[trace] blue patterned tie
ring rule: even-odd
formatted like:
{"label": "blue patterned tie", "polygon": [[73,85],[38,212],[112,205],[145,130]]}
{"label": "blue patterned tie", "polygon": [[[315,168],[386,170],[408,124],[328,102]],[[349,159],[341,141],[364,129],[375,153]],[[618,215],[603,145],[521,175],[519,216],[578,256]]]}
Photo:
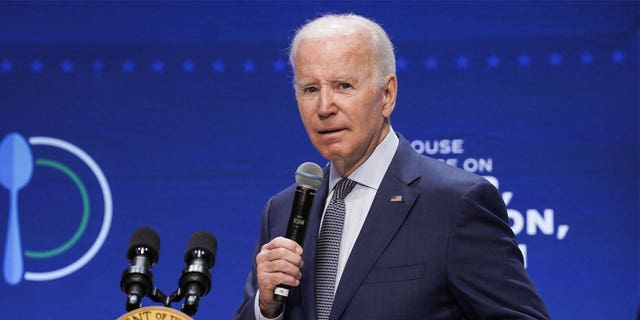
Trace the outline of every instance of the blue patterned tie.
{"label": "blue patterned tie", "polygon": [[345,211],[345,204],[344,199],[352,190],[356,183],[355,181],[344,178],[337,183],[332,197],[324,215],[317,246],[316,259],[316,277],[315,281],[316,289],[316,308],[318,320],[328,320],[331,311],[334,298],[336,276]]}

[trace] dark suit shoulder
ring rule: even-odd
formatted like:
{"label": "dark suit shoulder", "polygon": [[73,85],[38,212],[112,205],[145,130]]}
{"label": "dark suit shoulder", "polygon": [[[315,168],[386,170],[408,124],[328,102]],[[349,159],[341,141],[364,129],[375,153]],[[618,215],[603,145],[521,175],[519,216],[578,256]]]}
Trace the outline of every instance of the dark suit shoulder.
{"label": "dark suit shoulder", "polygon": [[439,160],[424,156],[420,156],[420,169],[421,177],[417,187],[437,188],[440,191],[445,191],[447,190],[459,193],[463,193],[474,185],[480,183],[490,183],[485,179],[478,175],[447,164]]}

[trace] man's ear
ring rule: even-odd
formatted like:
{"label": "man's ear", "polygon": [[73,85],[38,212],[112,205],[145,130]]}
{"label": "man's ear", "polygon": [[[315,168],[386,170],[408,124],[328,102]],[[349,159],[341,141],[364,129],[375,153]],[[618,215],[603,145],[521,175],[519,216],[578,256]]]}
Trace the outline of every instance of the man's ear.
{"label": "man's ear", "polygon": [[398,88],[397,78],[395,74],[390,74],[387,79],[383,88],[383,113],[384,117],[389,118],[394,109],[396,101],[397,94]]}

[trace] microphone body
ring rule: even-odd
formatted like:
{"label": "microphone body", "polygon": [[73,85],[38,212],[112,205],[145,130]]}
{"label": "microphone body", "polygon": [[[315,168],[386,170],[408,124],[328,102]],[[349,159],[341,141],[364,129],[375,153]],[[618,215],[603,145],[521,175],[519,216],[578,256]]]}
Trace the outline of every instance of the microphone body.
{"label": "microphone body", "polygon": [[200,298],[206,295],[210,290],[212,278],[209,270],[215,265],[215,257],[217,249],[217,240],[213,235],[207,232],[201,231],[193,234],[189,240],[185,256],[185,260],[186,266],[179,280],[179,289],[185,296],[185,301],[182,306],[182,312],[190,316],[196,313],[197,311]]}
{"label": "microphone body", "polygon": [[290,239],[303,246],[306,230],[306,222],[315,196],[316,190],[300,186],[296,186],[292,209],[285,237]]}
{"label": "microphone body", "polygon": [[[285,237],[294,241],[302,246],[304,242],[307,220],[315,195],[316,191],[322,182],[323,178],[323,173],[321,168],[315,163],[307,162],[300,165],[295,173],[296,183],[296,188],[289,221],[286,232]],[[290,286],[279,284],[274,289],[274,300],[282,302],[286,302],[289,294]]]}
{"label": "microphone body", "polygon": [[150,270],[158,261],[159,255],[160,239],[156,232],[149,228],[141,228],[134,231],[130,241],[127,257],[132,265],[123,271],[120,285],[123,292],[127,295],[127,299],[125,307],[126,311],[130,311],[142,307],[142,298],[151,292],[153,285],[153,276]]}

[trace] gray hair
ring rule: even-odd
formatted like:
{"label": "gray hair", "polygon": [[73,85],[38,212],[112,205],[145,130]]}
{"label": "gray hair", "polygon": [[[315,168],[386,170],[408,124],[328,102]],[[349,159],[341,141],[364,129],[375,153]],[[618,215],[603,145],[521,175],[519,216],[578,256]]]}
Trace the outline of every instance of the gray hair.
{"label": "gray hair", "polygon": [[383,86],[388,74],[395,74],[396,70],[396,64],[393,46],[388,36],[381,26],[369,19],[358,15],[357,14],[327,14],[308,22],[297,30],[295,35],[291,43],[289,53],[289,61],[295,72],[295,60],[301,42],[306,39],[319,38],[325,38],[337,35],[347,35],[362,30],[367,31],[371,50],[374,58],[373,60],[374,76],[378,85]]}

